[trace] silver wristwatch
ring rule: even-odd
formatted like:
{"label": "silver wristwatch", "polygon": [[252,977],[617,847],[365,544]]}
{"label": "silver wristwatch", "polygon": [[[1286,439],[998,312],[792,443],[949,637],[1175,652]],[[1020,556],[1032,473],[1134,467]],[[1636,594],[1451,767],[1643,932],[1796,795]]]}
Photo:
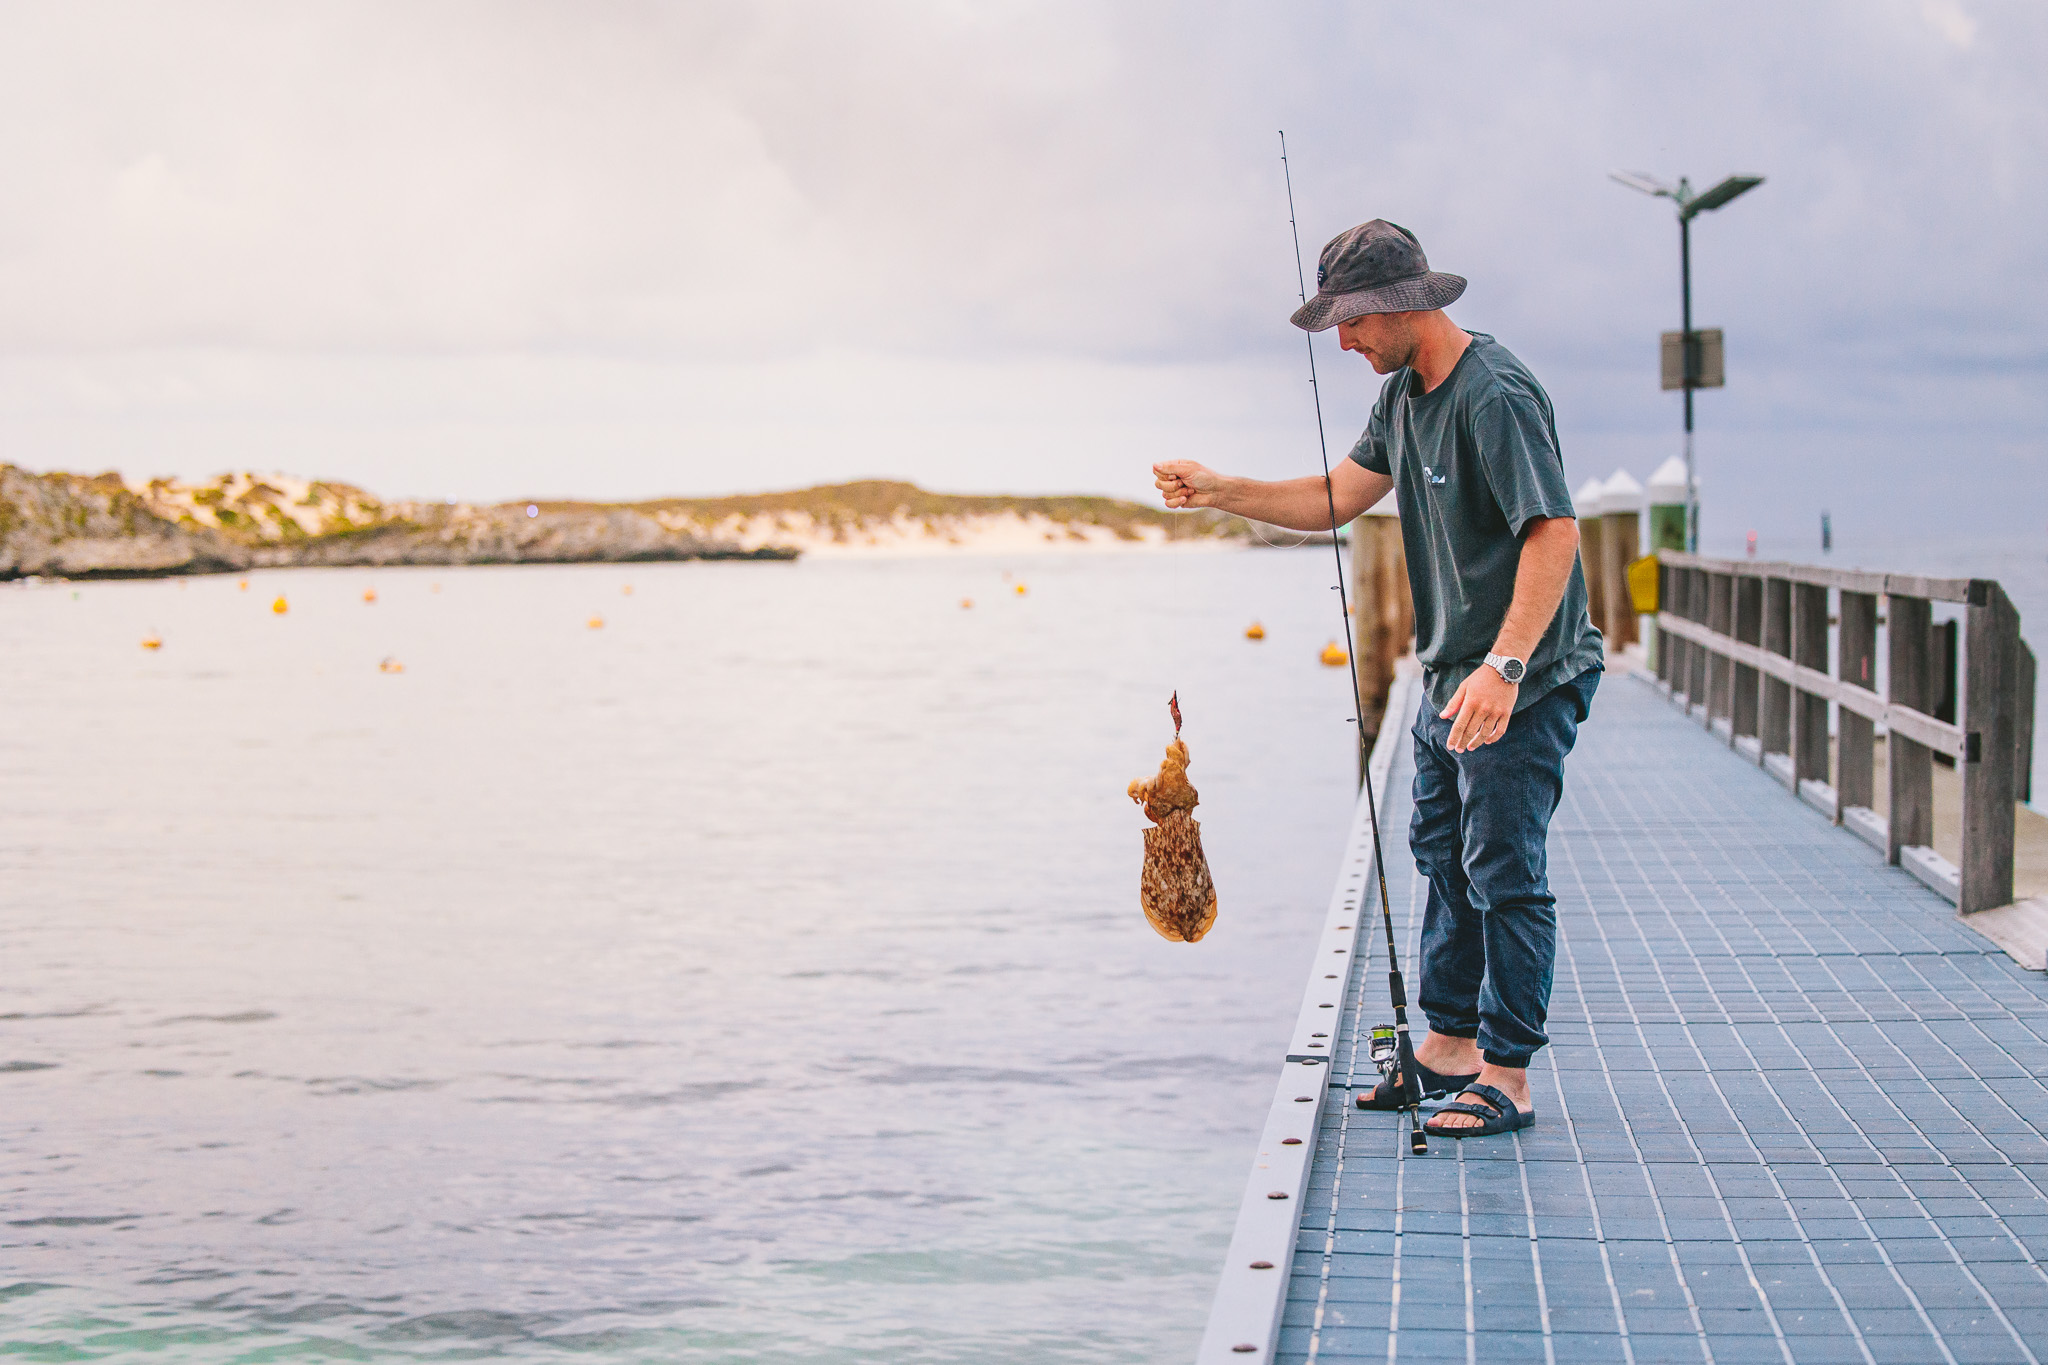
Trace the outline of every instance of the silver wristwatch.
{"label": "silver wristwatch", "polygon": [[1512,657],[1489,653],[1484,658],[1485,665],[1491,667],[1508,683],[1518,685],[1525,675],[1526,669],[1525,661]]}

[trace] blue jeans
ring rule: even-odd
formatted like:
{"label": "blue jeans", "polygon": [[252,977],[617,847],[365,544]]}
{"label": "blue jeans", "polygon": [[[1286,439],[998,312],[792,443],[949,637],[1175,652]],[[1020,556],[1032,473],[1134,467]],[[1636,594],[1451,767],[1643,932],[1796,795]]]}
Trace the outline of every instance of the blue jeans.
{"label": "blue jeans", "polygon": [[1553,977],[1556,926],[1555,899],[1547,884],[1547,829],[1561,797],[1563,761],[1574,745],[1579,724],[1587,718],[1600,675],[1598,667],[1588,669],[1515,714],[1498,741],[1455,755],[1445,745],[1455,722],[1439,718],[1425,701],[1413,729],[1416,769],[1410,840],[1414,858],[1429,884],[1421,941],[1419,1004],[1435,1033],[1478,1040],[1485,1062],[1520,1069],[1548,1041],[1544,1029]]}

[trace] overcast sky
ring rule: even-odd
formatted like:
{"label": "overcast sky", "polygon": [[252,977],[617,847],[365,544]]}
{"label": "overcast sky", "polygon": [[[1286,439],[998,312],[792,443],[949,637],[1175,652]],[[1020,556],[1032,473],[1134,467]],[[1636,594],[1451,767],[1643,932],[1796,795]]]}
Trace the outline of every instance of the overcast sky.
{"label": "overcast sky", "polygon": [[[1695,320],[1728,331],[1728,388],[1698,399],[1707,530],[1805,542],[1824,505],[1848,534],[2048,527],[2047,8],[2036,0],[1492,3],[893,2],[36,4],[0,9],[0,458],[32,467],[196,475],[247,467],[347,479],[388,496],[644,495],[752,490],[867,476],[907,477],[942,490],[1147,492],[1149,461],[1173,453],[1272,477],[1316,468],[1275,130],[1289,132],[1305,248],[1374,215],[1416,230],[1435,265],[1472,279],[1452,317],[1520,353],[1555,397],[1570,478],[1651,467],[1680,448],[1678,398],[1656,388],[1657,332],[1678,326],[1677,234],[1670,208],[1607,181],[1613,166],[1708,183],[1734,171],[1767,175],[1764,187],[1695,225]],[[1348,448],[1380,381],[1332,345],[1322,353],[1335,454]]]}

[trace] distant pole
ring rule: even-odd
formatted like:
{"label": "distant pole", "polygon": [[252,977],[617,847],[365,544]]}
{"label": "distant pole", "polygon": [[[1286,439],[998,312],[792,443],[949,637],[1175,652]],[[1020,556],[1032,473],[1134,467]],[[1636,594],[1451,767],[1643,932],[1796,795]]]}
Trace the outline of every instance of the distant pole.
{"label": "distant pole", "polygon": [[[1716,210],[1762,182],[1762,176],[1732,175],[1701,193],[1693,190],[1687,178],[1681,177],[1675,186],[1639,172],[1615,171],[1609,175],[1616,182],[1649,195],[1671,199],[1676,206],[1681,238],[1681,281],[1682,329],[1680,335],[1680,383],[1684,396],[1684,462],[1686,481],[1684,508],[1685,549],[1690,553],[1698,553],[1698,496],[1693,437],[1694,425],[1693,390],[1701,385],[1703,372],[1701,336],[1693,330],[1690,306],[1690,263],[1689,224],[1698,213]],[[1706,386],[1720,386],[1718,360],[1717,374]]]}
{"label": "distant pole", "polygon": [[1690,287],[1689,214],[1681,212],[1679,218],[1681,241],[1681,272],[1683,349],[1684,457],[1686,473],[1686,549],[1688,553],[1698,553],[1698,495],[1694,453],[1694,418],[1693,401],[1695,382],[1699,369],[1698,343],[1693,331],[1690,307]]}

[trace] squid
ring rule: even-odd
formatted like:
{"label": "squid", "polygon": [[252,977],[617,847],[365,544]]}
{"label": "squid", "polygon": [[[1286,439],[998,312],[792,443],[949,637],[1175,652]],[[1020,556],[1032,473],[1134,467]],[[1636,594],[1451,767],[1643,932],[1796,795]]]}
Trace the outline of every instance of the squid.
{"label": "squid", "polygon": [[1176,692],[1168,704],[1176,730],[1157,775],[1129,783],[1127,793],[1154,825],[1144,830],[1145,854],[1140,884],[1141,905],[1151,927],[1169,941],[1194,943],[1212,928],[1219,908],[1217,894],[1200,839],[1200,827],[1191,814],[1200,797],[1186,776],[1190,753],[1180,737],[1181,715]]}

